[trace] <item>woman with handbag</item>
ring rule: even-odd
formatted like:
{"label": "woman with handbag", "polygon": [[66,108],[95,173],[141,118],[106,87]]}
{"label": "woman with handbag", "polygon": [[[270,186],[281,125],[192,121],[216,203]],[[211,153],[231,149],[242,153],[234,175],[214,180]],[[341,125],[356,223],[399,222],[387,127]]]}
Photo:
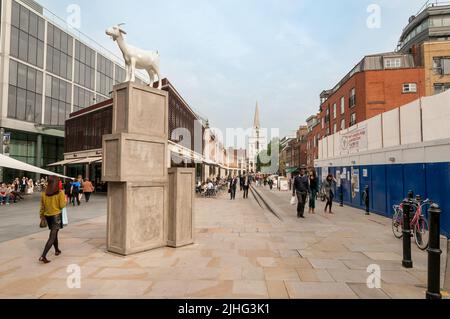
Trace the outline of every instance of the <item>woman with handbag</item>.
{"label": "woman with handbag", "polygon": [[63,222],[62,211],[66,206],[65,193],[59,189],[59,178],[51,176],[48,181],[48,186],[41,196],[41,206],[40,210],[41,226],[45,226],[46,223],[50,231],[49,237],[39,261],[45,264],[51,262],[45,257],[53,245],[55,249],[55,255],[58,256],[62,253],[59,249],[58,234],[59,230],[63,229]]}

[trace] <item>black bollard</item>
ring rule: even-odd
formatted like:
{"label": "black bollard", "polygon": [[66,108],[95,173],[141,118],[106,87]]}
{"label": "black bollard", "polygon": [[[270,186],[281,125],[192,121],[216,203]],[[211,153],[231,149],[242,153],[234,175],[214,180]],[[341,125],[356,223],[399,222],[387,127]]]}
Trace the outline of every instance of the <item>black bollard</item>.
{"label": "black bollard", "polygon": [[438,300],[442,299],[440,288],[440,266],[442,250],[440,248],[440,217],[442,212],[440,208],[437,204],[433,204],[429,209],[430,221],[429,238],[428,259],[428,289],[425,297],[429,300]]}
{"label": "black bollard", "polygon": [[404,200],[403,205],[403,219],[404,217],[403,224],[403,259],[402,263],[403,267],[408,269],[413,268],[413,263],[411,255],[411,240],[412,234],[410,225],[411,221],[410,218],[411,206],[411,202],[408,200]]}
{"label": "black bollard", "polygon": [[342,182],[341,180],[340,191],[340,207],[344,207],[344,187],[342,183]]}

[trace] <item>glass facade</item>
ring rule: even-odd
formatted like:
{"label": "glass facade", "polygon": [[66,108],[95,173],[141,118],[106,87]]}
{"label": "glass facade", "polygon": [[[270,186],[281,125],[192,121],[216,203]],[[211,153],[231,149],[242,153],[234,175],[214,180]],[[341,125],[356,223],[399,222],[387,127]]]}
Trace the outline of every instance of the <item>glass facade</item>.
{"label": "glass facade", "polygon": [[94,98],[94,93],[88,90],[82,88],[76,85],[75,84],[74,89],[73,112],[76,112],[82,109],[90,106],[97,102]]}
{"label": "glass facade", "polygon": [[10,52],[11,56],[31,64],[40,68],[43,68],[44,64],[44,49],[45,27],[45,20],[13,0],[12,4],[11,31],[11,35]]}
{"label": "glass facade", "polygon": [[63,126],[66,120],[69,116],[71,112],[71,104],[70,104],[72,93],[72,87],[70,83],[66,81],[60,79],[46,74],[46,82],[45,103],[46,107],[45,109],[44,124],[51,125],[59,126]]}
{"label": "glass facade", "polygon": [[[61,29],[15,1],[12,1],[10,60],[10,80],[8,106],[8,117],[18,120],[40,124],[62,126],[70,113],[109,99],[113,85],[124,81],[126,76],[125,69],[92,49]],[[140,79],[136,79],[140,83],[145,83]]]}
{"label": "glass facade", "polygon": [[111,61],[100,55],[97,55],[97,86],[96,91],[104,95],[109,96],[111,91],[112,91],[113,83],[114,69],[112,61]]}
{"label": "glass facade", "polygon": [[47,29],[47,41],[46,70],[54,74],[64,78],[71,81],[72,77],[73,38],[66,33],[49,23],[48,22]]}
{"label": "glass facade", "polygon": [[[30,126],[24,122],[38,124],[62,131],[66,121],[71,113],[82,109],[110,98],[113,85],[125,81],[125,69],[81,42],[82,41],[65,31],[52,22],[48,21],[38,12],[28,8],[17,1],[11,0],[11,10],[10,55],[5,57],[7,65],[9,64],[9,78],[7,111],[7,117],[18,121],[12,128],[4,127],[5,131],[12,133],[11,142],[11,156],[24,162],[35,165],[42,163],[45,167],[64,158],[64,138],[46,135],[47,131],[42,131],[42,153],[36,154],[41,148],[37,146],[39,139],[35,130],[29,131]],[[4,170],[5,176],[9,176],[8,170]],[[83,132],[91,135],[98,132]],[[99,121],[104,119],[95,118],[94,121]],[[145,83],[140,79],[136,79],[140,83]],[[12,176],[19,173],[13,171]],[[109,116],[106,120],[112,121]],[[24,123],[22,128],[20,122]]]}
{"label": "glass facade", "polygon": [[13,60],[10,60],[8,110],[8,117],[11,118],[28,122],[37,123],[42,123],[42,99],[43,77],[43,73],[31,67]]}
{"label": "glass facade", "polygon": [[75,75],[74,82],[91,90],[94,90],[95,80],[94,76],[95,74],[95,51],[91,49],[77,40],[75,42]]}

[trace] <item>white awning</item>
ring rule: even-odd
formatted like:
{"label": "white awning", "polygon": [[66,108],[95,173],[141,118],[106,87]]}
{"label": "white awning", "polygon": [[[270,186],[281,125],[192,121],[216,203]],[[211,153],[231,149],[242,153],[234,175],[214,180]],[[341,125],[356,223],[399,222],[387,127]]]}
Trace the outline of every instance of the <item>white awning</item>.
{"label": "white awning", "polygon": [[49,171],[39,168],[23,162],[19,161],[7,156],[0,154],[0,167],[13,169],[16,170],[23,171],[40,174],[51,176],[55,176],[68,179],[72,179],[71,178]]}
{"label": "white awning", "polygon": [[58,162],[48,165],[47,165],[48,167],[63,166],[75,161],[75,159],[70,159],[72,160],[65,160]]}
{"label": "white awning", "polygon": [[68,165],[85,164],[93,164],[91,163],[102,161],[102,157],[94,157],[90,158],[87,158],[79,159],[71,161]]}

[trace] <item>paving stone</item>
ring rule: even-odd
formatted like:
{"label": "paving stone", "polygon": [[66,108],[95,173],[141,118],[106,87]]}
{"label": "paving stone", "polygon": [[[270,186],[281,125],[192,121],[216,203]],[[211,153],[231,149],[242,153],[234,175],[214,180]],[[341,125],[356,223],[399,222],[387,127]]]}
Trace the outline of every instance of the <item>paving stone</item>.
{"label": "paving stone", "polygon": [[357,299],[358,297],[346,284],[342,283],[311,283],[286,281],[286,285],[290,298],[295,299]]}

